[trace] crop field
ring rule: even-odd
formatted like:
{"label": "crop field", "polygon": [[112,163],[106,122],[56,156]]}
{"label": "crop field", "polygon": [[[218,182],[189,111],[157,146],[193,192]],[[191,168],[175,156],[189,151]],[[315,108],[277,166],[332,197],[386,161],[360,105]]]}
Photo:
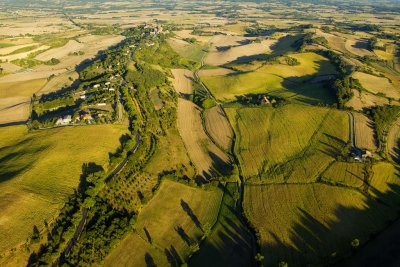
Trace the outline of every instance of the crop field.
{"label": "crop field", "polygon": [[228,183],[225,187],[221,207],[216,225],[213,228],[211,233],[202,244],[201,250],[194,255],[190,260],[189,265],[192,266],[247,266],[249,262],[252,262],[252,238],[250,233],[239,217],[241,215],[235,210],[236,206],[236,201],[233,197],[238,194],[238,187],[236,183]]}
{"label": "crop field", "polygon": [[229,150],[232,144],[233,132],[230,124],[228,120],[223,112],[219,106],[216,106],[212,108],[205,111],[205,124],[207,132],[211,135],[212,139],[225,150]]}
{"label": "crop field", "polygon": [[333,101],[333,96],[328,90],[319,84],[313,84],[307,83],[307,80],[323,75],[335,74],[334,66],[329,63],[327,59],[314,53],[301,53],[291,55],[291,57],[296,58],[301,64],[296,66],[291,66],[280,64],[266,65],[254,71],[232,75],[209,77],[202,78],[204,82],[216,97],[218,99],[224,101],[234,100],[236,95],[240,95],[254,93],[267,93],[281,97],[297,99],[300,101],[313,102],[329,102]]}
{"label": "crop field", "polygon": [[362,111],[364,109],[362,108],[370,107],[378,105],[385,105],[389,104],[389,100],[385,97],[378,96],[364,91],[359,92],[359,91],[354,89],[353,91],[354,95],[351,100],[346,103],[346,106],[351,107],[358,111]]}
{"label": "crop field", "polygon": [[259,43],[252,43],[244,45],[232,46],[233,47],[228,46],[225,51],[213,51],[207,54],[205,59],[205,63],[211,65],[215,66],[222,65],[235,61],[239,61],[243,58],[259,55],[271,52],[270,47],[276,42],[273,40],[265,40]]}
{"label": "crop field", "polygon": [[335,162],[333,165],[328,168],[326,172],[324,172],[322,176],[322,180],[335,185],[342,185],[346,186],[359,188],[363,186],[364,182],[364,164],[360,163]]}
{"label": "crop field", "polygon": [[72,80],[76,80],[80,77],[76,71],[67,71],[69,72],[64,72],[55,76],[49,80],[47,82],[36,94],[44,94],[58,90],[61,88],[71,85],[73,82],[70,78],[74,79]]}
{"label": "crop field", "polygon": [[399,163],[400,161],[400,119],[398,119],[391,127],[389,130],[387,138],[387,150],[391,160],[392,160],[397,163]]}
{"label": "crop field", "polygon": [[25,126],[0,127],[0,145],[1,149],[0,180],[2,211],[0,215],[0,234],[1,238],[0,247],[1,252],[7,251],[21,243],[26,241],[32,232],[33,225],[37,225],[42,230],[44,220],[51,221],[63,205],[68,195],[72,194],[73,189],[77,187],[83,164],[92,162],[106,167],[108,163],[108,152],[113,151],[119,146],[119,139],[121,135],[127,132],[126,126],[118,125],[101,125],[97,126],[66,127],[34,132],[28,132]]}
{"label": "crop field", "polygon": [[174,77],[173,84],[174,87],[176,91],[180,94],[189,95],[187,94],[192,94],[192,88],[193,72],[188,70],[182,69],[171,69],[172,73]]}
{"label": "crop field", "polygon": [[400,203],[400,178],[399,171],[396,167],[391,164],[387,162],[381,162],[373,166],[373,175],[370,182],[369,192],[371,195],[380,199],[385,203],[392,206],[392,207],[397,208]]}
{"label": "crop field", "polygon": [[[168,180],[164,180],[160,188],[154,197],[142,211],[139,216],[137,221],[136,228],[140,236],[155,246],[165,250],[176,251],[179,255],[180,259],[185,259],[190,252],[190,247],[199,242],[205,226],[213,226],[217,220],[218,213],[222,199],[223,194],[221,190],[216,188],[205,190],[188,186]],[[207,205],[203,204],[206,200]]]}
{"label": "crop field", "polygon": [[370,56],[374,54],[371,51],[367,50],[368,46],[367,45],[367,40],[361,39],[348,39],[345,44],[346,49],[353,54],[357,56]]}
{"label": "crop field", "polygon": [[339,52],[344,53],[348,52],[345,46],[346,41],[347,40],[343,37],[328,33],[326,33],[320,30],[316,30],[317,35],[320,36],[324,37],[328,41],[328,45],[330,48]]}
{"label": "crop field", "polygon": [[234,73],[235,72],[229,69],[223,68],[214,68],[212,69],[203,69],[199,71],[199,76],[202,78],[216,76],[221,76]]}
{"label": "crop field", "polygon": [[205,47],[196,43],[189,43],[183,40],[173,38],[168,40],[168,42],[173,49],[182,57],[187,58],[196,62],[200,62],[205,54],[205,50],[204,52]]}
{"label": "crop field", "polygon": [[400,98],[400,89],[396,89],[388,80],[388,79],[383,77],[379,77],[365,73],[361,72],[355,72],[353,75],[354,78],[358,79],[363,87],[370,92],[375,94],[379,94],[379,93],[391,98],[398,99]]}
{"label": "crop field", "polygon": [[18,82],[12,82],[0,83],[0,124],[14,122],[23,122],[28,119],[30,110],[29,111],[30,100],[31,96],[38,91],[45,85],[46,81],[45,79],[39,79],[35,80]]}
{"label": "crop field", "polygon": [[300,105],[287,105],[281,108],[242,108],[237,110],[230,108],[226,109],[229,119],[234,126],[237,138],[235,150],[242,168],[242,173],[245,178],[255,182],[260,181],[266,182],[285,181],[291,182],[302,181],[312,181],[335,159],[335,155],[341,151],[347,142],[349,135],[348,130],[349,126],[347,114],[333,110]]}
{"label": "crop field", "polygon": [[74,40],[69,40],[68,43],[61,47],[54,48],[46,51],[46,52],[40,54],[35,58],[42,61],[47,61],[53,58],[61,59],[62,58],[68,56],[68,54],[81,50],[84,46],[85,45]]}
{"label": "crop field", "polygon": [[351,254],[351,241],[356,238],[363,244],[368,240],[370,235],[384,228],[388,220],[393,219],[396,215],[394,211],[370,198],[368,198],[357,191],[340,187],[334,187],[321,184],[311,185],[274,185],[262,186],[252,185],[246,186],[244,199],[246,215],[261,234],[261,252],[264,257],[264,266],[277,266],[279,262],[286,262],[290,266],[301,266],[326,264]]}
{"label": "crop field", "polygon": [[366,116],[360,113],[353,112],[353,114],[355,121],[355,142],[357,147],[367,149],[371,151],[375,151],[377,148],[375,137],[373,121]]}
{"label": "crop field", "polygon": [[190,158],[196,168],[198,175],[208,179],[210,177],[218,171],[225,172],[227,167],[228,158],[208,137],[204,131],[201,120],[199,108],[190,101],[179,98],[178,101],[178,128],[181,136],[184,142]]}

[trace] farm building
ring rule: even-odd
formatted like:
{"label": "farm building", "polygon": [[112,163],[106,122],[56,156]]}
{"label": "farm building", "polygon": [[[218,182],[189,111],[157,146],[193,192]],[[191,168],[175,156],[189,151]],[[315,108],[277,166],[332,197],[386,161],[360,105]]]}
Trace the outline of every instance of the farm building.
{"label": "farm building", "polygon": [[70,124],[72,120],[72,116],[70,115],[68,115],[62,118],[60,118],[56,121],[56,125],[66,125]]}

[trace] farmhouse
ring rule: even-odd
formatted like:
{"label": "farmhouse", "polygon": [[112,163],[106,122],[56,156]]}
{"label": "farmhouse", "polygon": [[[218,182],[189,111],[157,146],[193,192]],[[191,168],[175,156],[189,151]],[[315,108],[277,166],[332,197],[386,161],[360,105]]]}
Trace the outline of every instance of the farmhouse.
{"label": "farmhouse", "polygon": [[97,106],[106,106],[106,103],[97,103]]}
{"label": "farmhouse", "polygon": [[100,86],[100,84],[96,84],[92,87],[95,89],[99,88]]}
{"label": "farmhouse", "polygon": [[72,120],[72,116],[70,115],[68,115],[62,118],[60,118],[56,121],[56,125],[66,125],[70,124]]}
{"label": "farmhouse", "polygon": [[262,106],[263,105],[267,105],[271,103],[267,96],[264,96],[261,101]]}

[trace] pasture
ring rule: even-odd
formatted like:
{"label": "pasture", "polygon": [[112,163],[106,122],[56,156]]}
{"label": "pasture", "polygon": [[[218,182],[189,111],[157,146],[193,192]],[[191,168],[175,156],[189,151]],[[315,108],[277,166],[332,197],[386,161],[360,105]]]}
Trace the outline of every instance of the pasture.
{"label": "pasture", "polygon": [[200,110],[196,105],[189,101],[179,98],[178,101],[178,116],[177,123],[179,131],[191,160],[196,168],[197,174],[202,177],[208,179],[213,176],[218,175],[219,172],[226,173],[228,168],[227,164],[229,160],[225,154],[211,141],[204,131],[201,119]]}
{"label": "pasture", "polygon": [[220,106],[215,106],[205,111],[205,126],[206,130],[210,135],[213,140],[221,147],[228,152],[232,144],[233,132],[230,124],[223,111]]}
{"label": "pasture", "polygon": [[65,127],[33,132],[28,132],[25,126],[0,127],[0,155],[1,159],[0,170],[0,185],[1,191],[0,195],[2,210],[0,217],[0,234],[1,238],[0,251],[4,252],[26,241],[32,233],[33,226],[37,225],[39,229],[44,228],[44,220],[51,221],[63,205],[67,197],[73,193],[73,189],[78,186],[83,164],[92,162],[107,168],[108,162],[108,152],[112,152],[120,145],[119,138],[127,132],[127,127],[120,125],[97,125],[99,126]]}
{"label": "pasture", "polygon": [[278,108],[244,108],[236,109],[230,108],[226,109],[229,119],[234,128],[237,140],[235,150],[241,166],[244,178],[252,182],[272,183],[277,181],[298,182],[314,181],[319,174],[334,160],[336,155],[341,153],[349,137],[349,125],[348,118],[346,113],[330,109],[291,104]]}
{"label": "pasture", "polygon": [[[214,188],[206,190],[188,186],[168,180],[164,180],[153,199],[144,207],[139,216],[135,227],[138,233],[143,239],[164,251],[175,252],[181,261],[186,261],[186,257],[191,253],[191,247],[199,242],[206,227],[212,227],[216,222],[222,199],[223,193],[220,189]],[[206,201],[207,205],[203,202]]]}
{"label": "pasture", "polygon": [[233,101],[237,95],[252,94],[267,93],[276,96],[293,99],[304,102],[323,102],[332,103],[334,100],[333,93],[319,83],[309,83],[308,80],[318,77],[335,73],[335,69],[326,58],[314,53],[302,53],[298,54],[292,54],[291,57],[296,58],[300,64],[296,66],[291,66],[280,64],[265,65],[253,71],[240,73],[230,74],[223,76],[206,77],[201,78],[217,99],[223,101]]}
{"label": "pasture", "polygon": [[205,47],[197,43],[190,43],[183,40],[172,38],[167,40],[169,41],[168,42],[171,47],[182,57],[187,58],[193,61],[197,62],[201,62],[201,61],[203,57],[206,53],[205,51]]}
{"label": "pasture", "polygon": [[264,266],[277,266],[279,262],[286,262],[290,266],[300,266],[328,264],[352,253],[351,240],[358,239],[362,245],[369,239],[370,235],[386,227],[386,222],[396,217],[396,212],[384,205],[380,204],[372,198],[367,197],[357,191],[340,187],[334,187],[322,184],[298,185],[249,185],[245,187],[244,203],[246,215],[259,232],[261,239],[261,253],[264,257]]}
{"label": "pasture", "polygon": [[400,180],[399,171],[396,167],[391,164],[387,162],[379,162],[373,166],[372,171],[373,175],[370,181],[369,193],[374,197],[378,198],[386,204],[396,209],[400,203],[400,196],[399,198],[400,190]]}
{"label": "pasture", "polygon": [[389,101],[386,97],[378,96],[374,94],[364,91],[359,91],[354,89],[351,91],[355,94],[354,95],[345,105],[345,106],[354,108],[354,109],[358,111],[362,111],[364,107],[365,108],[369,108],[373,106],[388,105]]}

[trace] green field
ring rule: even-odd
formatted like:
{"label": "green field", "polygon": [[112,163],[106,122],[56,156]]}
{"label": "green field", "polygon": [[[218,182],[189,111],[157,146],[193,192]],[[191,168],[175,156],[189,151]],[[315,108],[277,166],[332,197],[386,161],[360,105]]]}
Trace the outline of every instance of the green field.
{"label": "green field", "polygon": [[225,186],[221,209],[219,213],[218,220],[211,233],[201,246],[201,250],[194,255],[190,261],[190,266],[245,266],[253,261],[253,255],[252,246],[254,246],[251,235],[249,231],[240,219],[240,215],[236,208],[236,202],[235,198],[239,197],[238,188],[237,183],[230,183]]}
{"label": "green field", "polygon": [[44,220],[51,221],[63,205],[66,199],[78,185],[83,163],[93,162],[106,168],[108,164],[108,152],[112,152],[120,145],[119,138],[127,132],[126,126],[118,125],[99,125],[100,126],[65,127],[33,132],[27,132],[26,126],[14,126],[0,128],[0,190],[0,205],[2,212],[0,216],[1,225],[0,230],[1,241],[0,246],[1,251],[7,251],[19,244],[26,241],[32,232],[33,225],[37,225],[40,229],[44,228]]}
{"label": "green field", "polygon": [[369,239],[371,234],[375,233],[386,227],[387,222],[396,217],[396,211],[380,204],[372,198],[365,196],[357,191],[340,187],[334,187],[321,184],[311,185],[250,185],[245,188],[245,213],[253,225],[258,229],[261,239],[261,253],[264,257],[264,266],[277,266],[281,262],[286,262],[290,266],[318,266],[328,264],[351,254],[351,242],[357,238],[362,245]]}
{"label": "green field", "polygon": [[334,160],[336,155],[340,153],[346,144],[349,136],[348,129],[348,115],[337,110],[301,105],[286,105],[280,108],[242,108],[238,109],[230,108],[225,109],[229,118],[235,129],[237,138],[235,150],[241,166],[243,176],[253,182],[297,182],[314,181],[321,172]]}
{"label": "green field", "polygon": [[267,93],[272,95],[309,103],[334,103],[334,94],[320,83],[313,83],[308,81],[318,76],[322,76],[336,73],[334,67],[326,58],[314,53],[300,53],[298,54],[292,54],[291,57],[296,58],[300,64],[296,66],[291,66],[280,64],[265,65],[253,71],[245,72],[232,75],[219,76],[215,77],[204,77],[203,81],[218,100],[225,101],[229,101],[234,100],[236,96],[246,94],[252,94]]}
{"label": "green field", "polygon": [[196,62],[201,62],[201,61],[203,57],[206,53],[205,51],[205,47],[197,43],[189,43],[182,40],[179,40],[173,39],[168,41],[171,46],[181,57],[189,59]]}
{"label": "green field", "polygon": [[364,176],[364,164],[362,163],[335,162],[322,176],[322,180],[329,183],[359,188],[363,186],[365,177]]}

